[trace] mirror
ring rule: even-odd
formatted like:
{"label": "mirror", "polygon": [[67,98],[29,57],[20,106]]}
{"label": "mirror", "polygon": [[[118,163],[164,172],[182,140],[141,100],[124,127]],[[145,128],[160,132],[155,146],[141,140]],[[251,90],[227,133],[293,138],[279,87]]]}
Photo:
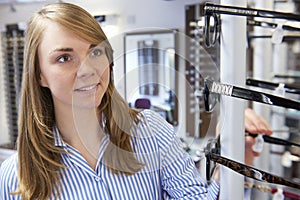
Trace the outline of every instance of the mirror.
{"label": "mirror", "polygon": [[176,126],[178,122],[177,105],[177,88],[176,84],[178,63],[176,54],[177,50],[176,39],[177,30],[160,30],[158,31],[154,31],[127,33],[125,35],[125,71],[125,98],[131,107],[141,109],[151,109],[159,113],[170,123]]}

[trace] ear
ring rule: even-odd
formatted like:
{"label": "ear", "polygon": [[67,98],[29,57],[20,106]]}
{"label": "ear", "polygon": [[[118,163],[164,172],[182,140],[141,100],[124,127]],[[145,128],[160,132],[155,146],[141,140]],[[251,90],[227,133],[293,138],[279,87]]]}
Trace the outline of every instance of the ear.
{"label": "ear", "polygon": [[44,87],[48,87],[48,84],[46,79],[41,73],[40,76],[40,81],[39,79],[40,86]]}

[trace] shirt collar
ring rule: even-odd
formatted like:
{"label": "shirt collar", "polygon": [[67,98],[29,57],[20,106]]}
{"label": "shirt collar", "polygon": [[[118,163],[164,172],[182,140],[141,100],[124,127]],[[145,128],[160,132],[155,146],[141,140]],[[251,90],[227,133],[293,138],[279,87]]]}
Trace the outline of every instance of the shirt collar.
{"label": "shirt collar", "polygon": [[54,136],[54,145],[57,146],[63,147],[67,147],[67,145],[63,140],[60,133],[59,134],[59,130],[58,130],[56,125],[53,126]]}
{"label": "shirt collar", "polygon": [[[56,125],[53,126],[54,136],[54,145],[60,147],[66,147],[68,146],[67,143],[64,142],[60,133]],[[110,136],[108,134],[104,134],[104,136],[102,140],[102,142],[106,145],[108,145],[104,143],[108,143],[106,142],[109,141]],[[104,127],[106,121],[103,124]]]}

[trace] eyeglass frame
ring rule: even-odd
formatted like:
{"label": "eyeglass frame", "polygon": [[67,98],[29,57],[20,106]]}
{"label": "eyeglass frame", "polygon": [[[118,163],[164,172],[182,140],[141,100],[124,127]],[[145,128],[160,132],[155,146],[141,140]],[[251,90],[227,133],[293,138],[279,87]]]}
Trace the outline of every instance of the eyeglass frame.
{"label": "eyeglass frame", "polygon": [[[247,78],[246,81],[246,85],[258,87],[266,89],[274,90],[281,85],[279,84],[281,83],[276,83],[269,81],[255,79],[251,78]],[[284,87],[284,91],[288,93],[299,94],[300,94],[300,88],[297,87],[291,84],[289,84],[283,83]]]}
{"label": "eyeglass frame", "polygon": [[[205,77],[204,82],[204,86],[203,91],[205,110],[207,112],[211,112],[214,108],[217,102],[219,101],[220,95],[222,95],[234,97],[247,100],[258,102],[265,104],[287,108],[296,109],[296,110],[300,110],[300,102],[294,100],[281,97],[262,92],[260,92],[228,84],[224,84],[213,81]],[[216,97],[217,99],[213,102],[213,106],[211,109],[210,106],[209,97],[210,93],[217,94]]]}
{"label": "eyeglass frame", "polygon": [[298,81],[299,80],[300,82],[300,76],[296,75],[282,74],[284,75],[280,74],[276,74],[272,77],[276,78],[285,79],[293,79]]}
{"label": "eyeglass frame", "polygon": [[211,177],[210,172],[210,161],[213,161],[226,167],[246,177],[248,177],[258,181],[265,182],[282,185],[288,186],[293,188],[300,189],[300,184],[283,178],[264,171],[244,164],[219,155],[220,149],[218,151],[219,142],[220,141],[216,139],[212,139],[208,141],[207,145],[204,150],[206,159],[206,178],[209,183]]}
{"label": "eyeglass frame", "polygon": [[[278,24],[276,23],[263,21],[259,21],[250,19],[247,19],[247,25],[252,26],[259,26],[265,28],[272,28],[274,29],[278,27]],[[291,31],[300,32],[300,28],[292,26],[286,25],[282,25],[281,29],[282,28],[284,30]]]}
{"label": "eyeglass frame", "polygon": [[[291,13],[274,11],[261,9],[246,8],[242,7],[234,6],[223,5],[206,2],[204,7],[205,25],[204,24],[205,43],[206,47],[210,48],[216,44],[219,34],[220,34],[221,26],[220,14],[224,14],[240,16],[253,17],[271,18],[276,19],[283,19],[295,21],[300,21],[300,15],[295,14]],[[212,16],[215,22],[215,23],[213,27],[213,32],[214,36],[212,41],[210,41],[210,19]]]}
{"label": "eyeglass frame", "polygon": [[[266,135],[263,134],[262,137],[264,141],[264,142],[272,144],[287,146],[291,146],[300,147],[300,144],[299,144],[292,142],[282,139]],[[245,131],[245,135],[247,136],[251,136],[251,137],[255,138],[259,135],[258,134],[254,134],[247,131]]]}
{"label": "eyeglass frame", "polygon": [[237,15],[238,16],[257,17],[270,18],[291,20],[294,21],[300,21],[300,15],[286,12],[281,12],[261,9],[247,8],[235,6],[223,5],[207,2],[204,7],[204,15],[221,14]]}
{"label": "eyeglass frame", "polygon": [[[204,27],[204,32],[203,30],[205,37],[204,39],[206,47],[211,48],[209,47],[213,47],[216,43],[219,37],[219,36],[221,29],[221,24],[220,15],[215,13],[211,14],[213,15],[207,15],[205,16]],[[212,41],[210,41],[211,36],[210,33],[210,28],[211,30],[210,24],[210,20],[212,16],[214,20],[213,33]]]}

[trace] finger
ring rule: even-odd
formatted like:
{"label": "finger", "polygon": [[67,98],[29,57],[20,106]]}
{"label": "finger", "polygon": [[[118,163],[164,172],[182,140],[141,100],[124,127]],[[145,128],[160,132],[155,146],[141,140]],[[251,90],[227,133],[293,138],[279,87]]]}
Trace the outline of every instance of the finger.
{"label": "finger", "polygon": [[252,150],[254,143],[255,145],[255,140],[254,138],[250,136],[246,136],[245,139],[245,164],[248,165],[252,165],[254,158],[260,155],[261,154]]}
{"label": "finger", "polygon": [[260,156],[260,153],[258,152],[252,151],[254,157],[256,157]]}
{"label": "finger", "polygon": [[245,118],[245,128],[248,132],[253,133],[258,133],[258,129],[256,127],[252,122]]}
{"label": "finger", "polygon": [[258,115],[251,109],[247,108],[245,111],[245,126],[246,130],[252,133],[263,133],[268,135],[272,134],[272,130],[268,122],[262,117]]}
{"label": "finger", "polygon": [[249,136],[245,136],[245,149],[249,149],[248,148],[252,150],[252,147],[255,143],[255,139],[253,137]]}
{"label": "finger", "polygon": [[255,124],[255,118],[256,116],[252,109],[247,108],[245,111],[245,120],[244,118],[245,124],[245,129],[250,132],[252,133],[256,133],[258,132],[257,127]]}
{"label": "finger", "polygon": [[252,109],[247,108],[245,111],[245,120],[244,118],[245,125],[245,129],[249,132],[253,133],[257,133],[258,131],[256,126],[254,122],[255,118],[255,114]]}
{"label": "finger", "polygon": [[258,132],[263,133],[267,135],[271,135],[272,134],[272,130],[269,124],[265,119],[260,116],[257,116],[257,118],[255,122],[254,122],[257,128]]}
{"label": "finger", "polygon": [[252,137],[248,136],[246,136],[245,139],[245,158],[244,158],[246,166],[247,165],[252,165],[254,159],[254,155],[253,152],[252,147],[254,144],[254,139]]}

